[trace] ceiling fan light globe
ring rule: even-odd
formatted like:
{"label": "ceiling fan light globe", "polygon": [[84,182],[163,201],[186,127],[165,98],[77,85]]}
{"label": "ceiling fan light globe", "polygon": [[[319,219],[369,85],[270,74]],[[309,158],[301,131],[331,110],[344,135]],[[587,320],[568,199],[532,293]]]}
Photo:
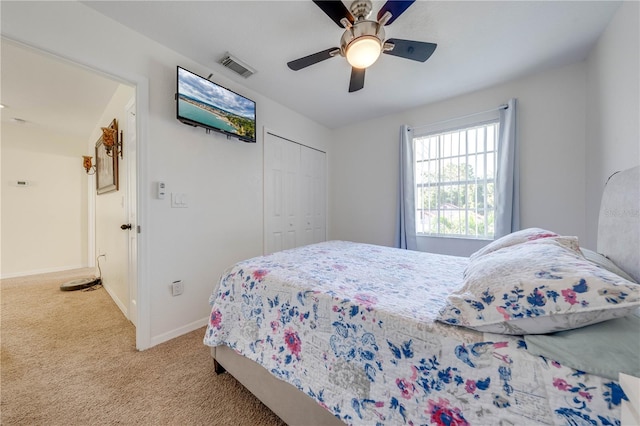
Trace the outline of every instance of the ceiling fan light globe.
{"label": "ceiling fan light globe", "polygon": [[374,36],[361,36],[352,41],[347,47],[346,52],[346,58],[351,66],[360,69],[368,67],[375,63],[381,53],[382,45],[379,39]]}

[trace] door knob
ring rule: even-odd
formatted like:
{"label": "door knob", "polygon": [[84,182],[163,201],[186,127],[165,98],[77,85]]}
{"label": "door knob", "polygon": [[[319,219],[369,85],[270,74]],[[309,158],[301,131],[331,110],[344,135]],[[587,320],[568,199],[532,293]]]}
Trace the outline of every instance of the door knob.
{"label": "door knob", "polygon": [[129,229],[129,231],[132,227],[132,225],[130,224],[124,224],[119,227],[123,230],[125,230]]}

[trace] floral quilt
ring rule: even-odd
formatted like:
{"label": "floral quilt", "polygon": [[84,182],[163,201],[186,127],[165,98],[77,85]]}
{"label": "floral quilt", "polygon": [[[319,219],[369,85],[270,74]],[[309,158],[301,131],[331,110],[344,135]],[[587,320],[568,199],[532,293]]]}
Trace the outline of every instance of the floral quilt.
{"label": "floral quilt", "polygon": [[628,399],[617,382],[571,369],[551,360],[531,355],[521,337],[484,333],[437,322],[435,318],[453,289],[458,288],[469,259],[339,241],[331,241],[276,253],[240,262],[225,272],[211,298],[211,314],[204,341],[208,346],[226,345],[242,355],[262,365],[274,376],[295,386],[349,425],[519,425],[526,424],[619,425],[621,400]]}

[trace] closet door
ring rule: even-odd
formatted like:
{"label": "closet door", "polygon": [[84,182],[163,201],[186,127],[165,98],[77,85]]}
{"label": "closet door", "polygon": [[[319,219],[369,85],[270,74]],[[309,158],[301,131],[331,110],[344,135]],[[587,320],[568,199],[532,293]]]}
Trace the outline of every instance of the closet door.
{"label": "closet door", "polygon": [[265,254],[294,247],[300,245],[299,239],[300,177],[300,145],[291,142],[266,132],[264,143],[264,177],[265,181],[264,194]]}
{"label": "closet door", "polygon": [[301,202],[301,245],[305,245],[325,241],[326,237],[326,189],[325,180],[326,154],[317,150],[306,147],[301,147],[301,192],[300,196]]}
{"label": "closet door", "polygon": [[264,147],[264,254],[309,244],[326,241],[326,153],[298,144],[265,131]]}

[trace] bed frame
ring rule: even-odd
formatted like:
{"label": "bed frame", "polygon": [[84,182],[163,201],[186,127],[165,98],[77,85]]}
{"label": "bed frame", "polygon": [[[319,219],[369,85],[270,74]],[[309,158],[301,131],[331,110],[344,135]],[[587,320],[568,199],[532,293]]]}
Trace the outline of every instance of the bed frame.
{"label": "bed frame", "polygon": [[640,261],[639,257],[640,249],[640,165],[633,168],[613,174],[608,180],[603,192],[599,217],[597,251],[606,256],[640,283]]}
{"label": "bed frame", "polygon": [[[636,281],[640,282],[640,260],[638,256],[640,252],[640,165],[630,169],[616,173],[609,178],[603,193],[599,218],[597,251],[610,259],[633,277]],[[313,399],[289,384],[276,378],[258,364],[242,356],[225,346],[211,348],[215,371],[219,374],[226,371],[232,375],[287,424],[311,426],[328,425],[345,425],[342,421],[321,406]]]}
{"label": "bed frame", "polygon": [[288,425],[303,425],[308,426],[339,425],[344,426],[343,422],[321,406],[316,401],[288,383],[278,379],[257,363],[242,356],[226,346],[219,346],[211,348],[216,374],[226,371],[232,375],[243,385]]}

